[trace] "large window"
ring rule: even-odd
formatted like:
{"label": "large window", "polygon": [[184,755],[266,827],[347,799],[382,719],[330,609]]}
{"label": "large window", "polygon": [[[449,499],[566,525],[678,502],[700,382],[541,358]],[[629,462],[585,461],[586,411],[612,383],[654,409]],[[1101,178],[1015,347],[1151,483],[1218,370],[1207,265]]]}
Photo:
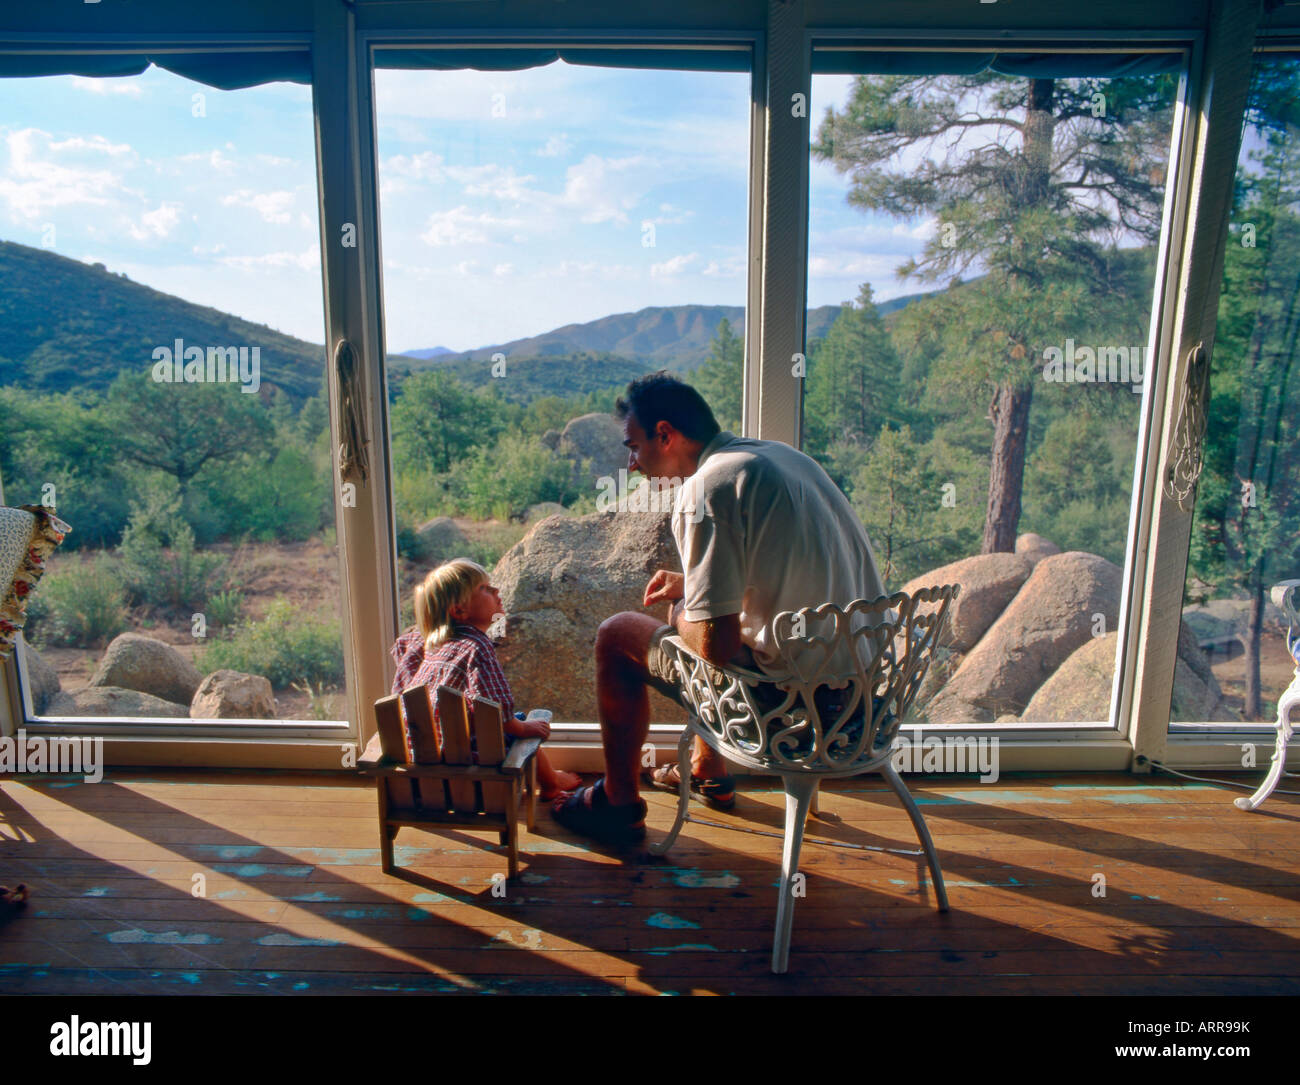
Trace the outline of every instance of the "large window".
{"label": "large window", "polygon": [[1234,193],[1209,388],[1202,471],[1196,486],[1193,524],[1180,641],[1198,644],[1210,663],[1201,669],[1179,666],[1175,673],[1171,721],[1257,724],[1275,720],[1278,700],[1297,667],[1286,647],[1287,619],[1270,600],[1271,585],[1300,575],[1300,346],[1300,136],[1294,105],[1300,97],[1300,57],[1293,53],[1258,53],[1255,60]]}
{"label": "large window", "polygon": [[[505,616],[494,631],[518,707],[548,706],[558,721],[595,721],[593,642],[600,622],[620,610],[638,609],[651,571],[679,564],[668,528],[668,497],[637,492],[613,403],[630,379],[662,369],[688,376],[709,398],[723,426],[739,430],[746,263],[750,78],[748,72],[659,70],[557,63],[518,71],[391,70],[401,53],[380,51],[375,80],[384,287],[402,627],[413,625],[413,589],[438,563],[462,556],[484,564],[501,590]],[[680,709],[655,695],[654,719],[680,721]]]}
{"label": "large window", "polygon": [[226,719],[332,720],[342,715],[343,664],[324,353],[311,89],[283,82],[226,92],[155,68],[125,78],[48,77],[0,81],[0,302],[6,334],[0,360],[0,470],[7,504],[46,504],[73,527],[30,604],[24,672],[34,714],[44,718],[121,717],[174,722]]}
{"label": "large window", "polygon": [[946,644],[917,700],[918,720],[927,724],[1102,724],[1110,721],[1135,464],[1149,387],[1150,320],[1179,75],[1176,53],[1131,57],[816,52],[812,87],[807,362],[803,444],[843,487],[865,524],[889,591],[960,582]]}

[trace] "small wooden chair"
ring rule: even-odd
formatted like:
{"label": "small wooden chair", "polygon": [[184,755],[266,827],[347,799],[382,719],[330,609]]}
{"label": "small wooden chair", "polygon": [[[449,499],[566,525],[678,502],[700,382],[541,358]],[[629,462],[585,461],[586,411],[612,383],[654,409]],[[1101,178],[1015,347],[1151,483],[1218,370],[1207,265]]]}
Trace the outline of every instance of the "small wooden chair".
{"label": "small wooden chair", "polygon": [[[454,825],[469,828],[499,827],[500,844],[508,846],[508,877],[518,874],[518,819],[522,787],[528,788],[527,828],[534,831],[536,802],[535,755],[543,741],[538,738],[515,739],[507,755],[501,705],[488,699],[473,699],[471,713],[461,692],[440,685],[435,691],[441,734],[434,725],[429,686],[420,686],[375,701],[377,730],[358,763],[358,770],[377,779],[377,787],[382,871],[391,874],[394,869],[393,840],[402,826],[425,828]],[[479,763],[474,764],[470,740],[471,718]],[[531,712],[530,718],[549,718],[549,712]],[[410,733],[409,753],[405,734]]]}

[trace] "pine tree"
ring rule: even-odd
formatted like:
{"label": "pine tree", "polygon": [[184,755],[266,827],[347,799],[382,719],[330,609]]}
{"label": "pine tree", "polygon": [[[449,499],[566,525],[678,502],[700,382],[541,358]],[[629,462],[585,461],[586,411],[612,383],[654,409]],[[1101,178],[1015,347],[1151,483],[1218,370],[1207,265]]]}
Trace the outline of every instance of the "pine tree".
{"label": "pine tree", "polygon": [[736,433],[740,433],[741,425],[743,381],[743,340],[733,332],[729,321],[724,317],[720,322],[710,346],[710,355],[691,375],[690,382],[711,407],[721,428]]}
{"label": "pine tree", "polygon": [[905,220],[932,215],[939,225],[919,259],[903,264],[899,275],[956,284],[963,275],[982,273],[982,279],[945,295],[940,332],[947,342],[936,378],[961,383],[969,394],[986,394],[992,429],[992,455],[982,552],[1012,551],[1019,522],[1030,409],[1043,346],[1060,339],[1062,323],[1086,314],[1129,313],[1140,299],[1118,296],[1113,273],[1118,232],[1148,240],[1158,237],[1174,85],[1172,77],[1099,79],[1005,78],[989,72],[966,76],[931,75],[859,77],[843,112],[828,109],[812,151],[852,177],[848,202]]}

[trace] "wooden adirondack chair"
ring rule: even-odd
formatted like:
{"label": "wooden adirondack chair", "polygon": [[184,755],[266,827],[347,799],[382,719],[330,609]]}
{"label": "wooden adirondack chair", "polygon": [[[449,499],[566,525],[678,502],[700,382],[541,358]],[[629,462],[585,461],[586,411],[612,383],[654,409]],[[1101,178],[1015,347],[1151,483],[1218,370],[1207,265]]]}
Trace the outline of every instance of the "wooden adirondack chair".
{"label": "wooden adirondack chair", "polygon": [[[488,699],[475,699],[469,706],[461,692],[440,686],[434,691],[422,685],[374,702],[378,729],[357,764],[360,771],[377,779],[381,867],[386,874],[394,871],[393,842],[399,828],[453,826],[468,828],[498,827],[500,843],[508,847],[508,877],[518,874],[518,821],[522,788],[527,787],[527,828],[535,828],[535,755],[543,740],[536,738],[516,739],[507,754],[501,705]],[[441,733],[434,725],[430,697],[436,695]],[[470,745],[471,721],[477,746],[478,764],[474,764]],[[537,710],[529,718],[549,718],[550,713]]]}

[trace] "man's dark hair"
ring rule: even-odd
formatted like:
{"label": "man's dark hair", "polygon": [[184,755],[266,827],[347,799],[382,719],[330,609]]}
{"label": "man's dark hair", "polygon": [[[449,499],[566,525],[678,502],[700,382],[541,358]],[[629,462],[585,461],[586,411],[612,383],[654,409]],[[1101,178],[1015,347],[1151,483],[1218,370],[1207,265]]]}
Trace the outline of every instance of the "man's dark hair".
{"label": "man's dark hair", "polygon": [[720,428],[709,405],[694,388],[663,370],[635,380],[629,384],[624,396],[616,400],[616,414],[622,420],[631,415],[647,435],[653,434],[659,421],[666,421],[675,429],[691,440],[706,444],[719,432]]}

